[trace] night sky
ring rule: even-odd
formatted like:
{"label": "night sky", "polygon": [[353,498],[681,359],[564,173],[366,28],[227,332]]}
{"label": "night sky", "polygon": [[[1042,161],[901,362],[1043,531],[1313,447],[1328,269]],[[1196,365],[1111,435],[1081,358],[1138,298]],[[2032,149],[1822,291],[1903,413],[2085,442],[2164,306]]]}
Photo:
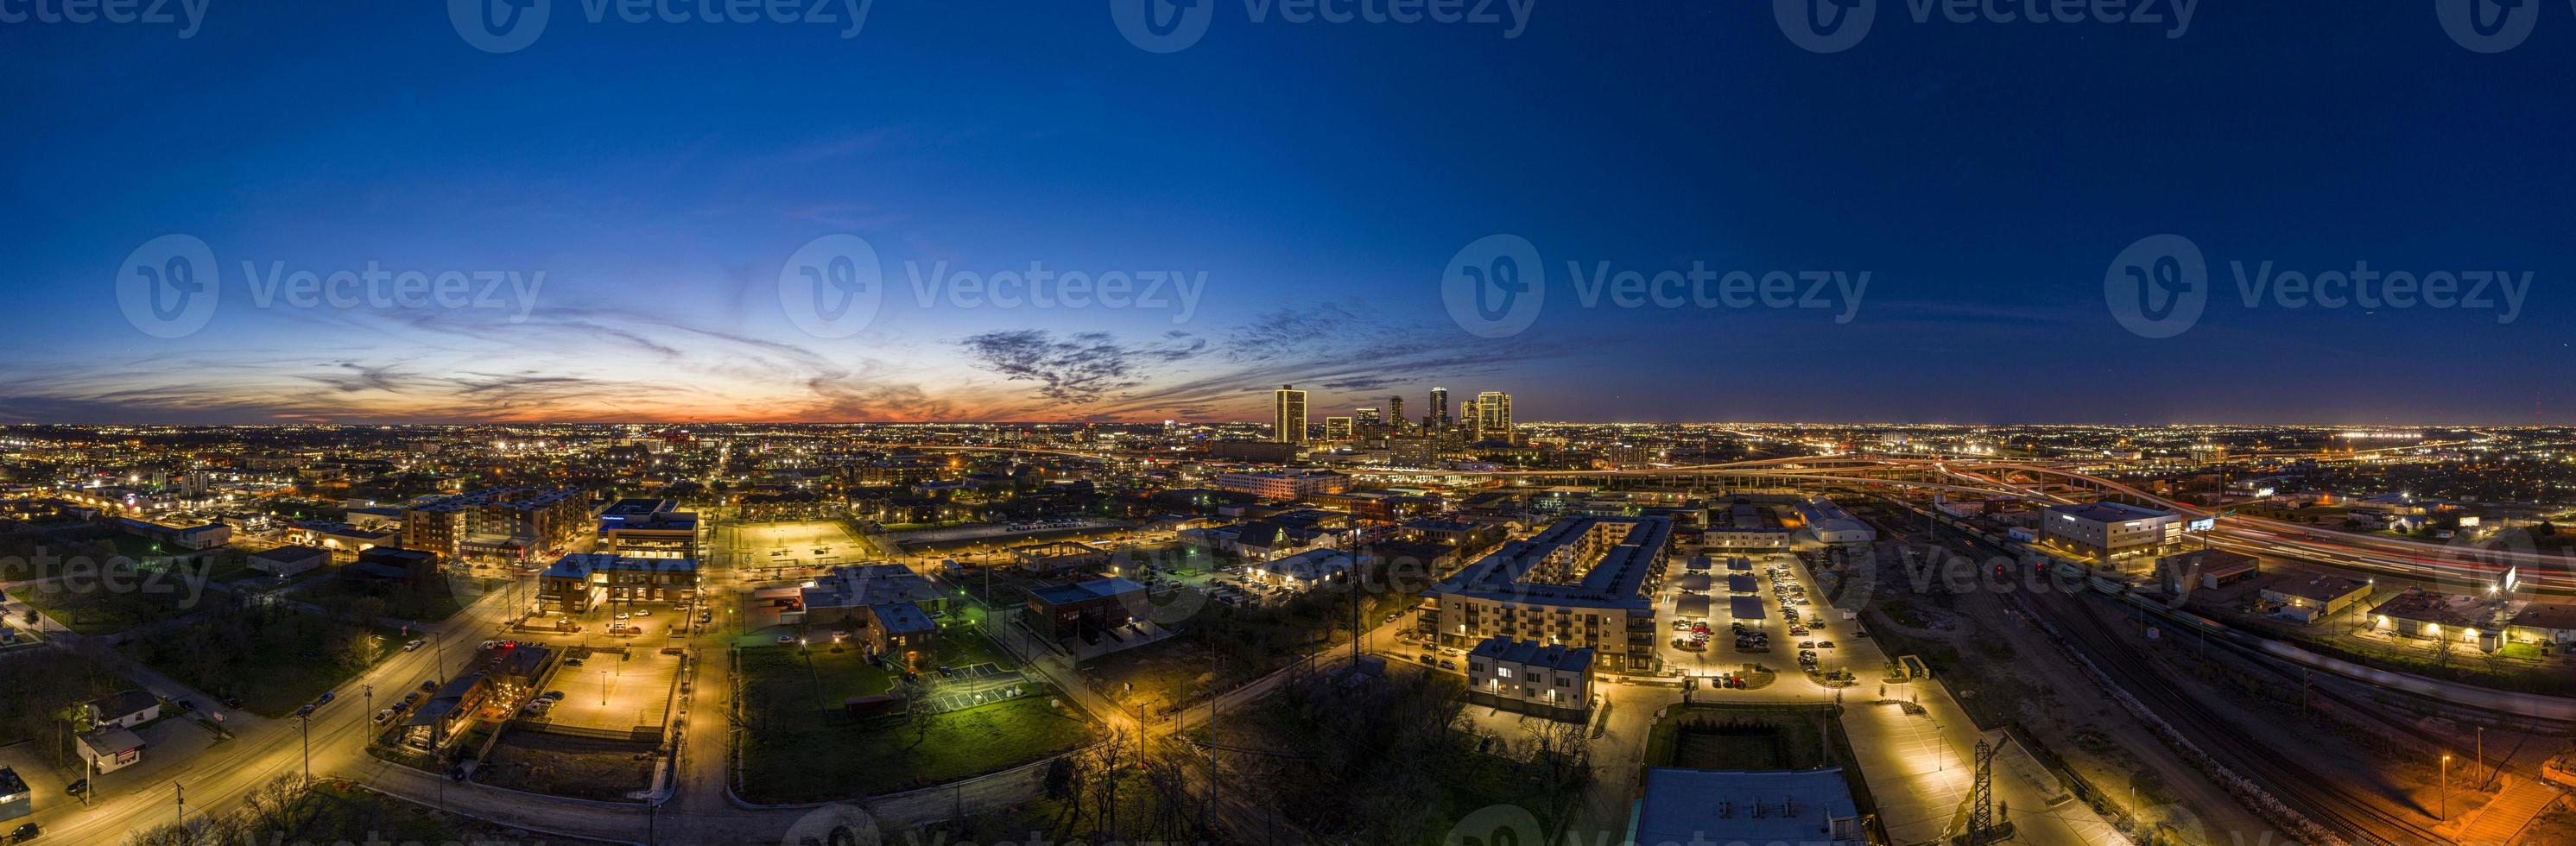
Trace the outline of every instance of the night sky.
{"label": "night sky", "polygon": [[[2442,27],[2435,3],[2198,3],[2189,24],[1917,21],[1904,0],[1879,0],[1867,37],[1840,53],[1802,50],[1764,1],[1537,2],[1526,21],[1398,24],[1291,22],[1268,0],[1208,0],[1205,34],[1176,53],[1139,49],[1105,3],[874,0],[863,25],[592,21],[582,0],[554,0],[539,38],[508,53],[478,48],[440,2],[211,3],[191,34],[179,24],[0,22],[0,286],[12,318],[0,340],[0,422],[1259,419],[1282,382],[1310,389],[1316,419],[1400,393],[1418,417],[1428,389],[1512,391],[1523,421],[2576,423],[2570,348],[2576,7],[2541,1],[2525,41],[2483,54]],[[2205,311],[2180,334],[2131,332],[2105,279],[2132,244],[2166,232],[2187,238],[2207,268]],[[2455,306],[2290,306],[2270,279],[2250,307],[2238,277],[2280,271],[2464,274]],[[1519,332],[1443,304],[1454,264],[1490,277],[1497,234],[1539,259],[1504,284],[1545,292]],[[1135,281],[1127,307],[975,301],[972,281],[1034,268]],[[370,268],[462,283],[444,301],[297,303],[288,278]],[[1745,288],[1664,305],[1580,278],[1602,270],[1784,280],[1769,306]],[[854,235],[875,257],[835,263],[802,246]],[[838,312],[842,282],[882,299]],[[798,284],[810,266],[829,304]]]}

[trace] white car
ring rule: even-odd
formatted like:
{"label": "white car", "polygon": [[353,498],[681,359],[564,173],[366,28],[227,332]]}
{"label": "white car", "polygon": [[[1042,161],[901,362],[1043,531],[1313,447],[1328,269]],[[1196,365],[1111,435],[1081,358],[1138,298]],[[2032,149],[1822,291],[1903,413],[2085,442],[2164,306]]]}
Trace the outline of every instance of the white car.
{"label": "white car", "polygon": [[406,652],[415,651],[420,648],[425,644],[424,640],[415,639],[410,641],[404,645],[403,650]]}

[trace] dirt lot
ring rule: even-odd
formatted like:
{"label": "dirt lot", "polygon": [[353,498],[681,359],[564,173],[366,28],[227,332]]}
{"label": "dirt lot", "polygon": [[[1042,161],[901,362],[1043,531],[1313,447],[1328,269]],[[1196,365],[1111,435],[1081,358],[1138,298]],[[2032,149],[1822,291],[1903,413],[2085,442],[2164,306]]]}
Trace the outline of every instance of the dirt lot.
{"label": "dirt lot", "polygon": [[628,801],[626,794],[648,789],[655,760],[636,757],[653,749],[652,744],[565,736],[515,728],[496,743],[474,779],[488,785],[550,795],[601,801]]}

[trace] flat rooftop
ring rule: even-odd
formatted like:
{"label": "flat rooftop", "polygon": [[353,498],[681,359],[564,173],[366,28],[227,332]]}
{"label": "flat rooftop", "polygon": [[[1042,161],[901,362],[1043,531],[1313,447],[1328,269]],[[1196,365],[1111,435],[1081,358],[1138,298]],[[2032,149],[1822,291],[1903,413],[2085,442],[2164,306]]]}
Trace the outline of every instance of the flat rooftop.
{"label": "flat rooftop", "polygon": [[[1432,593],[1449,593],[1506,601],[1585,607],[1651,609],[1653,600],[1644,591],[1652,567],[1669,546],[1673,527],[1671,518],[1658,516],[1628,517],[1585,516],[1560,520],[1531,539],[1509,542],[1432,587]],[[1617,532],[1617,540],[1573,585],[1526,581],[1529,574],[1555,557],[1574,554],[1572,548],[1598,530]]]}

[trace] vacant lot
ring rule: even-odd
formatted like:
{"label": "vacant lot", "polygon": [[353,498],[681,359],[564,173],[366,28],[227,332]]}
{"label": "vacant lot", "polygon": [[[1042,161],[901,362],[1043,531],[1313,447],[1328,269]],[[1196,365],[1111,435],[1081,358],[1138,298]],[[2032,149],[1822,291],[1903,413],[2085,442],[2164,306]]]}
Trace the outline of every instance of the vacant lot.
{"label": "vacant lot", "polygon": [[[948,782],[1041,759],[1086,744],[1096,736],[1096,727],[1087,719],[1053,704],[1054,692],[922,718],[917,726],[898,716],[861,719],[801,706],[791,690],[772,693],[748,690],[750,729],[744,752],[742,797],[760,803],[801,803],[853,798]],[[790,707],[769,710],[762,701],[772,695],[785,695]]]}
{"label": "vacant lot", "polygon": [[349,680],[399,647],[399,631],[382,627],[366,628],[335,618],[283,611],[225,608],[158,636],[140,639],[124,648],[131,656],[178,681],[218,697],[238,696],[250,712],[280,718],[301,704]]}
{"label": "vacant lot", "polygon": [[649,789],[655,759],[637,757],[652,750],[652,744],[565,736],[526,729],[513,729],[496,742],[489,757],[480,765],[475,780],[490,785],[543,794],[599,801],[631,801],[626,794]]}
{"label": "vacant lot", "polygon": [[1696,706],[1675,711],[1655,724],[1648,739],[1646,764],[1705,770],[1802,770],[1839,764],[1846,758],[1831,748],[1829,721],[1833,719],[1829,708]]}

